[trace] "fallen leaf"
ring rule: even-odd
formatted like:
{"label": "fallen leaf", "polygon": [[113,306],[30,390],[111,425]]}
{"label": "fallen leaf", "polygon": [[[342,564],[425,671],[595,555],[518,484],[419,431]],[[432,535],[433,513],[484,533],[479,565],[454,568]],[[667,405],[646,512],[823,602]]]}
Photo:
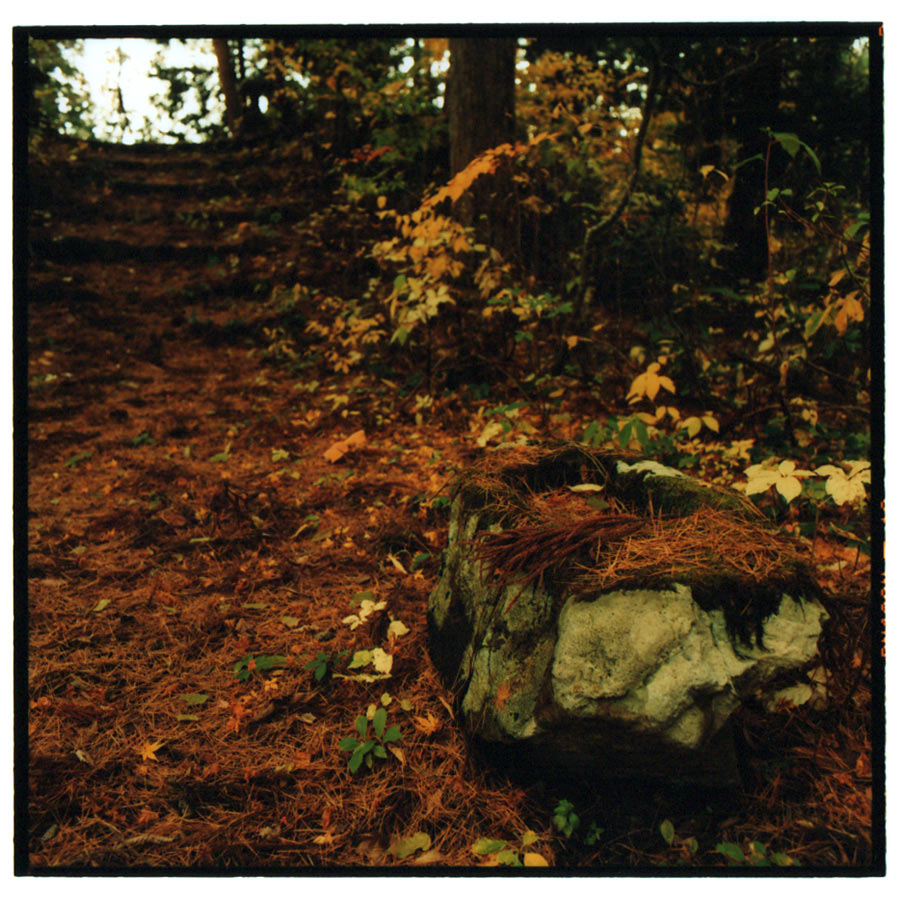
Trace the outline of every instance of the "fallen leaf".
{"label": "fallen leaf", "polygon": [[441,861],[444,857],[437,849],[431,849],[421,854],[411,861],[411,865],[430,865]]}
{"label": "fallen leaf", "polygon": [[335,839],[333,832],[328,831],[314,838],[313,839],[313,843],[320,845],[330,845],[334,843]]}
{"label": "fallen leaf", "polygon": [[523,863],[525,867],[548,867],[549,863],[542,855],[535,852],[526,852],[523,857]]}
{"label": "fallen leaf", "polygon": [[373,659],[372,660],[376,672],[386,674],[390,673],[393,662],[393,655],[384,652],[381,648],[374,648],[372,652]]}
{"label": "fallen leaf", "polygon": [[399,837],[395,839],[391,846],[390,851],[399,861],[410,856],[418,850],[428,850],[431,845],[431,838],[427,833],[419,831],[408,837]]}
{"label": "fallen leaf", "polygon": [[401,620],[392,620],[387,631],[388,640],[405,635],[409,633],[409,629]]}
{"label": "fallen leaf", "polygon": [[147,741],[140,749],[141,758],[145,761],[158,761],[158,760],[155,754],[165,743],[164,741],[151,742]]}
{"label": "fallen leaf", "polygon": [[406,760],[405,755],[403,750],[399,748],[394,746],[392,743],[387,746],[388,751],[392,753],[398,760],[402,765],[406,765]]}
{"label": "fallen leaf", "polygon": [[323,457],[329,462],[334,463],[340,460],[350,449],[346,441],[341,440],[336,442],[329,446],[323,454]]}
{"label": "fallen leaf", "polygon": [[432,734],[440,728],[440,720],[429,711],[425,716],[415,716],[413,719],[416,730],[427,736]]}
{"label": "fallen leaf", "polygon": [[182,700],[189,706],[195,706],[204,704],[208,698],[208,694],[202,693],[188,693],[182,695]]}
{"label": "fallen leaf", "polygon": [[400,561],[392,554],[388,554],[387,559],[394,567],[398,571],[403,575],[409,574]]}

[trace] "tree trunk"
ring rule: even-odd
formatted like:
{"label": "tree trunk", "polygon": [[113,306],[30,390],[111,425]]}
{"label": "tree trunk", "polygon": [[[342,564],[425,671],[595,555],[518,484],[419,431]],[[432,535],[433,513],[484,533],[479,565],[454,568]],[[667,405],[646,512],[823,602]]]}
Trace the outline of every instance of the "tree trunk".
{"label": "tree trunk", "polygon": [[226,109],[226,123],[232,136],[236,136],[239,127],[240,107],[231,52],[226,39],[214,39],[213,43],[216,56],[220,86],[225,99]]}
{"label": "tree trunk", "polygon": [[[735,175],[724,232],[724,241],[735,245],[734,251],[729,254],[729,267],[737,277],[760,280],[765,275],[768,249],[763,217],[754,212],[764,201],[764,172],[762,163],[755,162],[741,167]],[[739,109],[735,110],[733,132],[740,142],[742,159],[747,159],[758,153],[764,156],[768,137],[763,129],[778,127],[780,116],[778,105],[780,100],[781,66],[780,50],[776,47],[748,72],[740,87],[744,101]],[[783,167],[783,160],[775,156],[773,170],[769,174],[770,184],[774,184]]]}
{"label": "tree trunk", "polygon": [[[516,42],[514,38],[450,38],[449,43],[451,62],[446,95],[450,133],[450,169],[452,175],[463,169],[480,153],[487,149],[515,139],[515,104],[514,99]],[[475,225],[480,237],[507,255],[515,248],[515,221],[509,172],[501,168],[492,178],[482,176],[456,205],[455,213],[465,225]]]}

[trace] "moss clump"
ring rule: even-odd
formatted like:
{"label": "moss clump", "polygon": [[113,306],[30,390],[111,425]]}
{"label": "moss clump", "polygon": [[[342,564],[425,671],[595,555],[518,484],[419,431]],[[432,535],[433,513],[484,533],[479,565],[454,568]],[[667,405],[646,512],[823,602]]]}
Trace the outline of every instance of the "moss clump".
{"label": "moss clump", "polygon": [[479,515],[478,556],[491,571],[498,593],[509,585],[552,584],[556,596],[588,599],[608,591],[641,588],[669,589],[675,583],[689,585],[698,603],[706,609],[723,609],[729,629],[744,640],[761,634],[763,621],[777,609],[784,593],[799,599],[819,595],[818,587],[794,544],[773,529],[745,497],[727,489],[710,486],[670,468],[629,454],[568,443],[547,448],[517,447],[495,452],[464,476],[459,485],[464,513]]}

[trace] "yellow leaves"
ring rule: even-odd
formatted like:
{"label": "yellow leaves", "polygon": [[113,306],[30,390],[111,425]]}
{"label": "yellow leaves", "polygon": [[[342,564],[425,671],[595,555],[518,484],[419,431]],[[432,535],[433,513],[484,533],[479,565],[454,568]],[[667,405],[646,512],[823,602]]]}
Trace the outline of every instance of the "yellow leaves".
{"label": "yellow leaves", "polygon": [[351,632],[364,623],[372,613],[386,608],[387,604],[385,600],[376,602],[372,599],[363,599],[360,603],[359,614],[352,614],[342,619],[342,624],[349,624]]}
{"label": "yellow leaves", "polygon": [[151,742],[147,741],[139,748],[139,752],[143,761],[158,761],[156,755],[156,751],[160,750],[165,744],[165,741],[159,741]]}
{"label": "yellow leaves", "polygon": [[871,470],[869,460],[848,460],[843,463],[849,466],[849,474],[833,465],[824,465],[817,468],[815,474],[828,476],[825,488],[836,504],[841,505],[866,499],[866,491],[864,485],[871,483]]}
{"label": "yellow leaves", "polygon": [[661,387],[674,395],[675,391],[674,382],[667,376],[658,374],[661,367],[659,362],[653,362],[648,366],[646,371],[634,379],[627,396],[628,402],[632,404],[638,402],[645,397],[652,401],[657,395]]}
{"label": "yellow leaves", "polygon": [[719,425],[717,419],[710,415],[705,415],[701,417],[694,416],[689,417],[681,422],[682,427],[686,427],[690,438],[696,437],[699,433],[704,425],[710,430],[715,432],[719,432]]}
{"label": "yellow leaves", "polygon": [[862,322],[864,318],[864,310],[857,291],[853,291],[838,299],[830,308],[833,312],[833,323],[839,335],[844,335],[850,322]]}
{"label": "yellow leaves", "polygon": [[523,865],[526,867],[549,867],[549,863],[541,854],[534,852],[526,852],[523,856]]}
{"label": "yellow leaves", "polygon": [[813,472],[796,468],[796,463],[790,460],[784,460],[774,470],[763,464],[752,465],[744,471],[749,480],[744,489],[746,494],[751,495],[763,492],[774,486],[777,492],[789,502],[796,498],[801,492],[802,488],[800,480],[814,474]]}

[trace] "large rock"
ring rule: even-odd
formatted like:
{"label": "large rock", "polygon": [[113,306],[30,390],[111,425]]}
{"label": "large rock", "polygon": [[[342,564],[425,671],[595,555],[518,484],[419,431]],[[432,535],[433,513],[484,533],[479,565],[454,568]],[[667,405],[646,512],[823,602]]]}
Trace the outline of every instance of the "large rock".
{"label": "large rock", "polygon": [[[471,733],[489,744],[551,768],[718,784],[735,782],[737,773],[726,723],[743,698],[760,690],[785,672],[802,668],[814,657],[826,611],[810,596],[801,596],[806,584],[794,555],[750,591],[741,573],[731,575],[727,560],[710,585],[708,570],[693,579],[690,565],[669,564],[642,570],[637,583],[606,590],[585,591],[583,575],[574,592],[571,566],[557,565],[530,583],[497,577],[483,554],[484,542],[525,520],[532,529],[541,527],[534,508],[510,519],[510,498],[519,488],[529,498],[580,484],[585,489],[584,459],[594,463],[592,489],[616,504],[613,509],[669,514],[674,522],[709,508],[742,521],[752,515],[739,495],[712,488],[660,465],[571,448],[542,457],[518,455],[507,467],[493,459],[488,477],[465,478],[452,506],[449,539],[440,579],[428,604],[430,653],[444,681],[458,689],[463,720]],[[614,561],[616,546],[603,549]]]}

